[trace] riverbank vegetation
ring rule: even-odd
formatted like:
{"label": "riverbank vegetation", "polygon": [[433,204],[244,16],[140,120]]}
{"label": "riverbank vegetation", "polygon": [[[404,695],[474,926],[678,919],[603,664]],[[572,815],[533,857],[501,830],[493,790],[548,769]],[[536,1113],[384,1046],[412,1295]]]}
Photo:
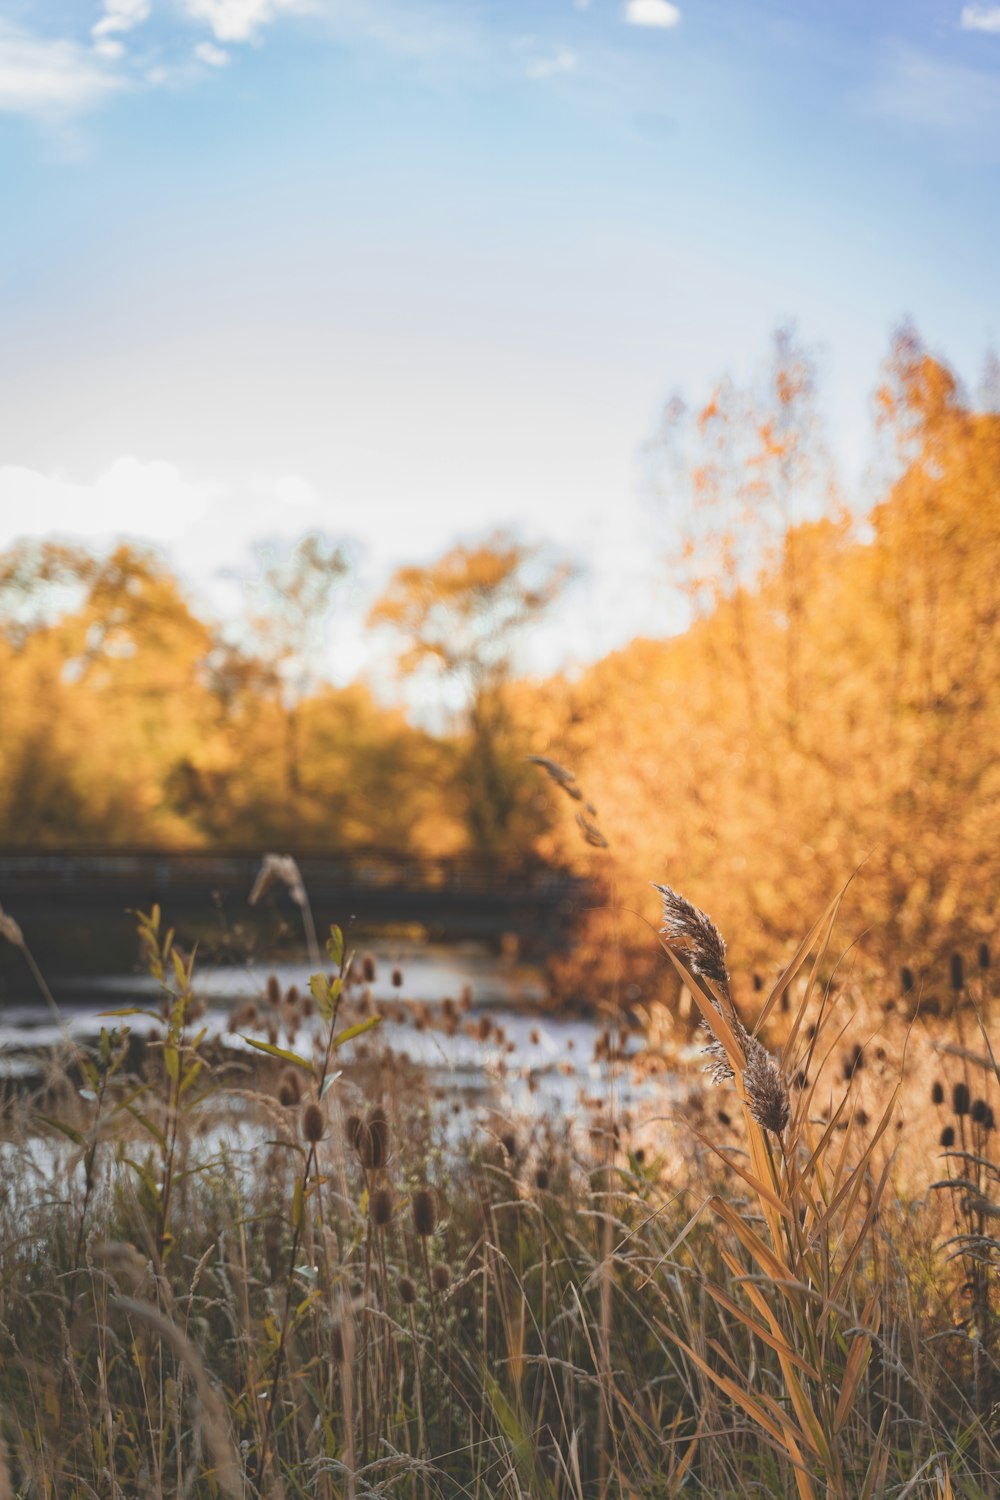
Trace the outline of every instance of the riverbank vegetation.
{"label": "riverbank vegetation", "polygon": [[[34,1496],[445,1497],[660,1500],[671,1495],[811,1497],[995,1496],[1000,1463],[997,1244],[1000,1093],[990,952],[950,961],[955,1003],[950,1021],[903,1018],[888,998],[840,974],[823,985],[836,907],[821,914],[778,984],[741,1018],[731,1003],[724,948],[712,922],[672,891],[662,891],[663,945],[710,1045],[714,1079],[681,1068],[680,1053],[623,1055],[620,1012],[611,1014],[575,1117],[510,1118],[488,1101],[470,1109],[387,1050],[367,988],[372,962],[350,958],[336,929],[308,996],[286,996],[272,980],[254,1012],[233,1020],[254,1043],[233,1062],[210,1052],[200,1023],[197,972],[155,913],[140,922],[142,946],[163,998],[138,1066],[126,1035],[129,1015],[110,1016],[99,1044],[55,1057],[44,1083],[5,1099],[0,1197],[0,1495]],[[501,1049],[505,1070],[526,1063]]]}

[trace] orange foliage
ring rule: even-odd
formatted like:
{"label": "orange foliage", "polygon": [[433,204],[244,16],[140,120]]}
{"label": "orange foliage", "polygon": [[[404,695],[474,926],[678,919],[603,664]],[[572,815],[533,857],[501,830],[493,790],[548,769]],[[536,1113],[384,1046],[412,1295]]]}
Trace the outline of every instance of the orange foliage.
{"label": "orange foliage", "polygon": [[[569,816],[547,847],[610,875],[625,910],[617,925],[624,943],[641,949],[658,909],[650,878],[665,879],[711,910],[732,940],[734,963],[747,969],[781,956],[856,870],[840,936],[877,964],[908,962],[938,981],[933,965],[953,947],[992,933],[1000,887],[1000,757],[1000,576],[1000,417],[966,407],[949,372],[906,338],[895,349],[882,402],[902,446],[901,475],[867,521],[856,526],[836,504],[823,519],[782,527],[806,468],[805,433],[796,407],[809,383],[779,367],[764,414],[731,388],[698,418],[709,461],[696,451],[691,460],[695,506],[687,551],[701,551],[689,576],[702,617],[678,639],[636,642],[593,666],[579,681],[548,684],[533,702],[538,748],[572,769],[597,804],[612,848],[600,857],[582,849]],[[581,943],[580,967],[599,969],[609,950],[610,921],[597,916]],[[749,462],[746,435],[756,424],[765,479]],[[713,509],[699,531],[697,508],[710,491]],[[784,412],[781,445],[774,443],[774,412]],[[718,434],[723,411],[739,433]]]}

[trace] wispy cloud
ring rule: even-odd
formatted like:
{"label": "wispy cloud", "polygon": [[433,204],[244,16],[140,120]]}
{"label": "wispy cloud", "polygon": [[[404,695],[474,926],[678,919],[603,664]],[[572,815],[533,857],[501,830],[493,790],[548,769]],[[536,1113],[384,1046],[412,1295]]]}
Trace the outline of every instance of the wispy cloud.
{"label": "wispy cloud", "polygon": [[868,106],[874,113],[893,118],[907,124],[929,126],[952,131],[979,133],[986,127],[994,125],[1000,116],[1000,81],[991,73],[970,66],[942,61],[911,49],[899,49],[893,54],[888,68],[878,81],[868,100]]}
{"label": "wispy cloud", "polygon": [[229,52],[211,42],[205,41],[195,45],[194,52],[198,60],[211,67],[220,68],[227,66],[230,60]]}
{"label": "wispy cloud", "polygon": [[965,5],[962,11],[960,22],[961,29],[996,34],[1000,34],[1000,5]]}
{"label": "wispy cloud", "polygon": [[627,0],[625,7],[625,21],[630,25],[649,28],[670,29],[676,26],[681,20],[681,12],[679,7],[668,0]]}
{"label": "wispy cloud", "polygon": [[543,80],[559,75],[575,71],[578,65],[578,55],[567,47],[556,47],[550,54],[530,59],[525,66],[525,75],[532,80]]}
{"label": "wispy cloud", "polygon": [[151,12],[150,0],[104,0],[104,13],[92,28],[92,36],[96,39],[117,33],[128,32],[148,19]]}
{"label": "wispy cloud", "polygon": [[124,80],[106,65],[106,61],[87,48],[65,39],[40,37],[0,22],[0,111],[52,121],[59,121],[94,108],[114,92],[126,86]]}
{"label": "wispy cloud", "polygon": [[203,22],[210,27],[219,42],[243,42],[252,40],[263,27],[275,21],[284,13],[303,13],[317,9],[312,0],[184,0],[184,9],[192,20]]}

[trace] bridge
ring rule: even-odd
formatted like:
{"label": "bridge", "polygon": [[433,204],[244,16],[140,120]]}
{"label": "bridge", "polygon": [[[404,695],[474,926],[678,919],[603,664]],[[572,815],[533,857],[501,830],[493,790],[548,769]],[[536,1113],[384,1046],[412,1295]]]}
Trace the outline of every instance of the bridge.
{"label": "bridge", "polygon": [[[0,850],[0,906],[18,921],[32,947],[50,951],[62,947],[53,934],[85,929],[91,942],[135,927],[127,912],[160,906],[166,922],[180,930],[237,924],[245,928],[301,930],[299,915],[287,885],[274,879],[255,907],[248,900],[262,867],[261,854],[238,850],[163,850],[143,848]],[[420,923],[434,939],[472,938],[493,939],[512,932],[528,947],[557,947],[565,941],[587,893],[586,882],[568,870],[534,859],[506,861],[471,855],[429,857],[374,849],[327,855],[292,851],[320,933],[332,922],[372,927]]]}

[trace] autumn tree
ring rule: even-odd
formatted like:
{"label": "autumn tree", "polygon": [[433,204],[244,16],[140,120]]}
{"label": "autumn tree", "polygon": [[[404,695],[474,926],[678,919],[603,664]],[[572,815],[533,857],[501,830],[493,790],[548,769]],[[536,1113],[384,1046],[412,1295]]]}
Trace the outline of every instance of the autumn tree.
{"label": "autumn tree", "polygon": [[[783,711],[783,729],[794,736],[802,704],[801,626],[809,585],[806,556],[801,555],[802,522],[830,517],[846,521],[818,415],[816,361],[787,327],[775,332],[770,356],[759,378],[744,386],[727,377],[718,382],[707,402],[693,411],[677,396],[666,405],[659,427],[646,451],[651,489],[663,515],[668,542],[666,558],[671,577],[688,599],[695,620],[714,615],[713,643],[738,664],[741,688],[760,731],[778,701]],[[759,639],[759,627],[780,636],[782,662],[778,681],[770,674],[772,642]],[[749,598],[766,583],[772,608],[766,616],[753,611]],[[730,639],[723,645],[726,624]]]}
{"label": "autumn tree", "polygon": [[455,693],[464,741],[460,780],[464,792],[470,845],[479,852],[496,853],[510,846],[515,813],[522,801],[527,778],[511,712],[509,692],[518,642],[528,628],[540,620],[564,587],[570,573],[566,564],[549,562],[538,550],[501,533],[496,533],[480,544],[455,546],[431,565],[400,567],[368,617],[371,625],[392,627],[398,640],[398,667],[403,676],[427,676],[445,684]]}
{"label": "autumn tree", "polygon": [[211,701],[204,668],[212,646],[212,630],[193,613],[174,578],[153,553],[123,544],[102,560],[64,551],[48,558],[35,576],[43,603],[28,634],[24,633],[25,609],[17,606],[15,645],[0,645],[12,654],[0,676],[0,697],[5,731],[0,749],[0,828],[11,842],[51,842],[62,839],[101,838],[176,842],[186,836],[183,820],[176,817],[164,790],[175,764],[204,753],[212,728]]}
{"label": "autumn tree", "polygon": [[337,587],[349,569],[344,549],[317,533],[309,533],[285,552],[261,550],[261,574],[251,590],[248,617],[250,647],[249,658],[238,646],[231,649],[228,661],[220,663],[220,681],[241,671],[255,678],[259,687],[265,679],[284,728],[283,777],[287,817],[293,822],[302,790],[302,752],[300,726],[300,704],[325,676],[324,663],[327,627]]}

